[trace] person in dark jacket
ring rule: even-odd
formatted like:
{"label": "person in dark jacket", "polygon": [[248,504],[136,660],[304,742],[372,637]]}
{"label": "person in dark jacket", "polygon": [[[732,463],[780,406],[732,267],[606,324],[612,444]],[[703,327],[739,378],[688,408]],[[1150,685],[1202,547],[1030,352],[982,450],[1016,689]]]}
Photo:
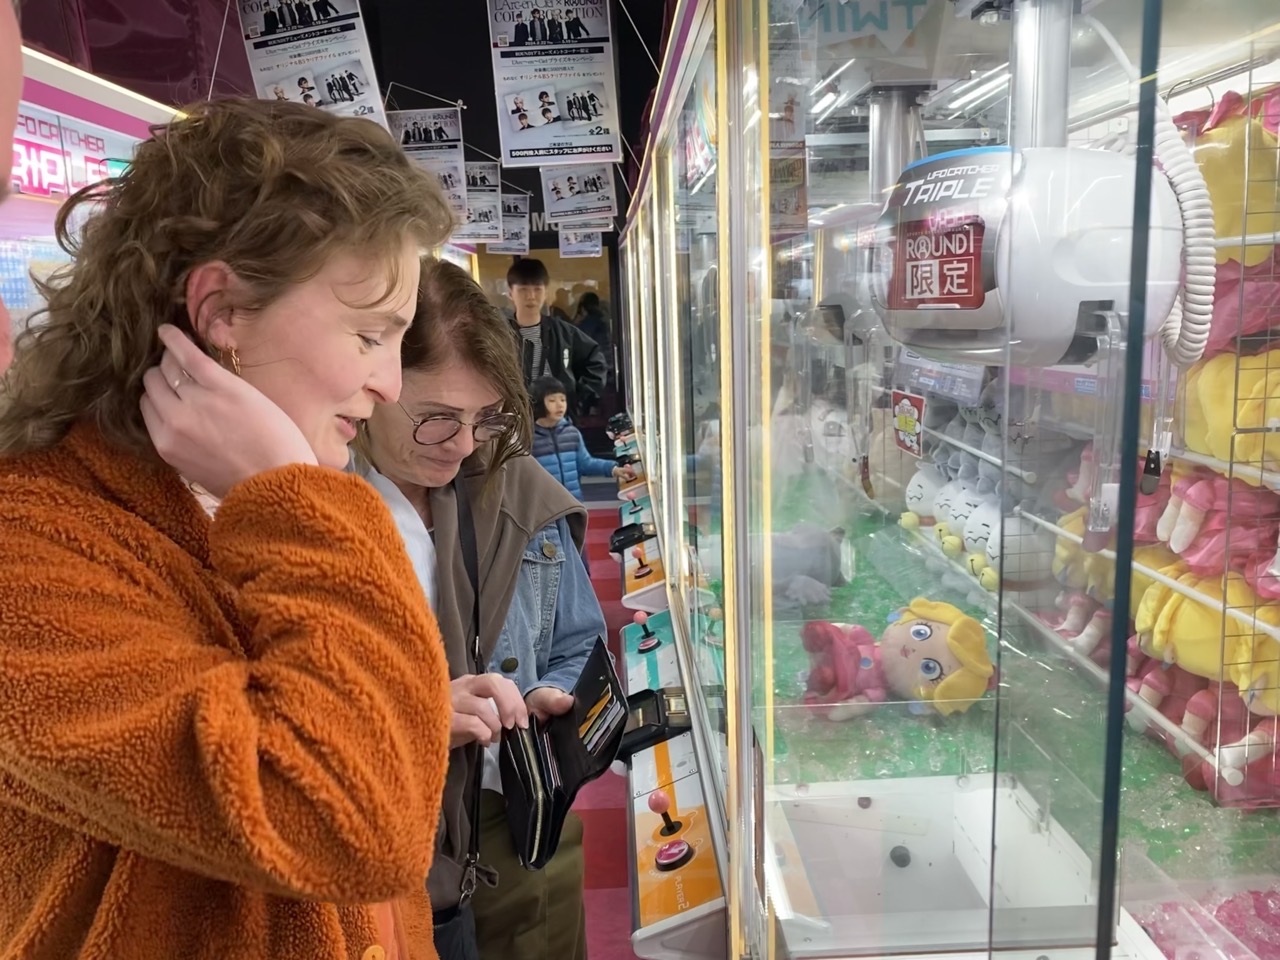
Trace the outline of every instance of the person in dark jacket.
{"label": "person in dark jacket", "polygon": [[578,500],[583,500],[581,476],[611,476],[617,479],[629,480],[635,477],[634,471],[629,467],[622,467],[610,460],[593,457],[587,449],[581,434],[567,416],[567,399],[563,385],[553,377],[542,377],[535,382],[531,390],[535,420],[531,452],[535,459]]}
{"label": "person in dark jacket", "polygon": [[549,275],[541,260],[524,258],[516,261],[508,271],[509,294],[514,306],[514,315],[509,318],[517,335],[525,386],[532,390],[533,383],[544,376],[552,376],[560,382],[567,398],[569,415],[577,415],[597,403],[604,390],[608,373],[608,363],[598,344],[572,324],[544,312]]}

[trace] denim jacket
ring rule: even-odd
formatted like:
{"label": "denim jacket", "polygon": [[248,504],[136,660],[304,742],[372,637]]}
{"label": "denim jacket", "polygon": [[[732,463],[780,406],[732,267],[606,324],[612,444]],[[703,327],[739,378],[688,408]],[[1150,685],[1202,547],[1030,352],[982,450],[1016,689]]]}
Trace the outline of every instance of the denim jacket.
{"label": "denim jacket", "polygon": [[570,693],[579,676],[597,637],[604,637],[606,624],[584,563],[573,543],[567,521],[562,518],[539,531],[525,549],[517,586],[488,669],[512,679],[524,696],[537,687],[550,686]]}
{"label": "denim jacket", "polygon": [[[487,505],[483,493],[483,460],[464,463],[463,478],[480,508],[475,513],[480,558],[482,631],[491,669],[513,680],[523,695],[542,685],[570,691],[577,680],[597,636],[604,636],[606,625],[576,543],[585,541],[585,508],[528,456],[521,456],[507,463]],[[458,548],[456,502],[448,487],[432,492],[437,590],[433,605],[448,653],[451,678],[470,674],[466,635],[471,616],[472,596]],[[476,762],[484,763],[484,787],[500,790],[500,778],[489,754],[462,747],[451,752],[437,852],[428,882],[434,908],[443,910],[457,903],[461,865],[469,837],[468,795]],[[432,538],[415,513],[392,509],[411,557],[424,553]],[[366,476],[389,500],[400,494],[393,484],[376,482],[369,468],[361,467]],[[415,565],[420,575],[427,565]]]}

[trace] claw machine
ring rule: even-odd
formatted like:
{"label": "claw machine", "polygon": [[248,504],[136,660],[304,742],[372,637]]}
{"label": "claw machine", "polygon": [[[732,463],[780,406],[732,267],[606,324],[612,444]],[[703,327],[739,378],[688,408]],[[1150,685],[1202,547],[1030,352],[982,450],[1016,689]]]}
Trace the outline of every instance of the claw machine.
{"label": "claw machine", "polygon": [[[174,110],[31,49],[23,47],[24,79],[15,135],[12,194],[0,214],[0,294],[12,314],[15,336],[44,305],[33,277],[45,278],[71,258],[58,239],[57,217],[62,201],[74,192],[120,174],[127,166],[136,144],[149,135],[150,126],[173,119]],[[67,224],[68,237],[73,239],[79,224]]]}
{"label": "claw machine", "polygon": [[[623,240],[638,392],[633,405],[653,465],[649,506],[668,566],[663,620],[626,628],[628,664],[641,661],[642,632],[660,633],[668,664],[657,683],[682,695],[689,728],[662,742],[711,828],[688,859],[657,871],[644,814],[685,800],[646,793],[636,815],[636,952],[674,956],[674,930],[687,929],[694,955],[746,957],[981,956],[1272,957],[1280,940],[1280,776],[1276,771],[1280,658],[1280,398],[1276,249],[1280,211],[1280,7],[1246,0],[1213,8],[1172,0],[921,0],[897,3],[725,0],[680,7],[705,21],[705,41],[665,64],[653,133]],[[707,849],[718,870],[722,937],[699,940],[674,911],[650,937],[641,876],[679,878]],[[629,773],[638,801],[661,767],[634,760]]]}

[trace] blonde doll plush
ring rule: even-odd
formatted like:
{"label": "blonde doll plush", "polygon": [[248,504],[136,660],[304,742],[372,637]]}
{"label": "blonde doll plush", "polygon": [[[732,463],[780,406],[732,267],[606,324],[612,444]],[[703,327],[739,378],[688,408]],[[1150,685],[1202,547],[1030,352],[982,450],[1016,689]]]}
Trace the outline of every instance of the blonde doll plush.
{"label": "blonde doll plush", "polygon": [[813,621],[805,624],[800,633],[811,664],[804,701],[831,720],[844,720],[867,713],[877,704],[894,699],[907,701],[923,712],[931,707],[943,715],[964,712],[994,684],[995,672],[986,647],[986,635],[981,625],[951,604],[917,598],[893,615],[879,642],[862,626]]}

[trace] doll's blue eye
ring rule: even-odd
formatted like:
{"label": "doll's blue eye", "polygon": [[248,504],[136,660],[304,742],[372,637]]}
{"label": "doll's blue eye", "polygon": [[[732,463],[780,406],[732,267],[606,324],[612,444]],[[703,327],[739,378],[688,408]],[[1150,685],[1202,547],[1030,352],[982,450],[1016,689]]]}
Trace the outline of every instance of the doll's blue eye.
{"label": "doll's blue eye", "polygon": [[928,680],[936,680],[942,676],[942,668],[938,661],[931,658],[926,658],[921,662],[920,671],[923,677]]}
{"label": "doll's blue eye", "polygon": [[917,623],[911,627],[910,632],[911,637],[918,641],[923,641],[929,639],[932,635],[932,629],[929,625],[922,623]]}

